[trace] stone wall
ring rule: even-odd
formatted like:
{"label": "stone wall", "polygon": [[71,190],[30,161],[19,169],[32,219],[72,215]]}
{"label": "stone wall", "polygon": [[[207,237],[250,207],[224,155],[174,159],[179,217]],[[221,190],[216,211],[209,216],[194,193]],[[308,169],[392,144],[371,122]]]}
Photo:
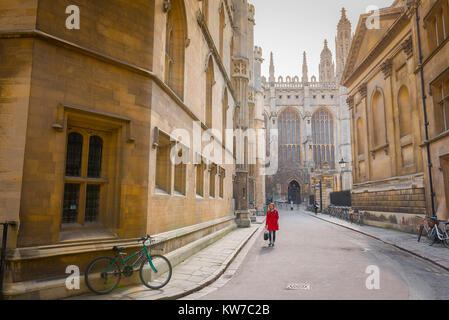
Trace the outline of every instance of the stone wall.
{"label": "stone wall", "polygon": [[356,193],[352,193],[352,205],[355,209],[371,211],[378,211],[396,213],[425,214],[426,212],[424,188],[411,188],[413,189],[394,190]]}

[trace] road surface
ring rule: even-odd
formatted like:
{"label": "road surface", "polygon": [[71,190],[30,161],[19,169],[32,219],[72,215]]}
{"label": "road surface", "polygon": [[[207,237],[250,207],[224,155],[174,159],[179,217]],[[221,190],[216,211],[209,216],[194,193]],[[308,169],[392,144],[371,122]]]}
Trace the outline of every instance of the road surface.
{"label": "road surface", "polygon": [[[224,286],[200,298],[209,300],[284,299],[449,299],[449,272],[431,263],[379,241],[351,230],[317,219],[302,211],[284,211],[280,210],[280,230],[277,235],[275,247],[268,247],[262,236],[258,237],[235,274]],[[376,270],[379,275],[376,280]]]}

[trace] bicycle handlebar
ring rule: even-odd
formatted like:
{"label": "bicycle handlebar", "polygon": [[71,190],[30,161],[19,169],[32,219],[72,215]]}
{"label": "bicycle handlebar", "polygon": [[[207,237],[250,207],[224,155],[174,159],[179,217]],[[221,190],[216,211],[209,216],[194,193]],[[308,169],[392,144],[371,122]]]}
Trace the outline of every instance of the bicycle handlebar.
{"label": "bicycle handlebar", "polygon": [[146,235],[146,237],[143,237],[138,240],[138,242],[143,242],[144,244],[147,240],[151,240],[152,237],[150,235]]}

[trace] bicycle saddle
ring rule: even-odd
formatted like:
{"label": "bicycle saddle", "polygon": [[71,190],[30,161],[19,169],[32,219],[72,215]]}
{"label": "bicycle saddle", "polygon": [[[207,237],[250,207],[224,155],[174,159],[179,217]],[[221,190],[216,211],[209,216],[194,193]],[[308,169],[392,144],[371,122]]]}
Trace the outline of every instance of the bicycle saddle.
{"label": "bicycle saddle", "polygon": [[126,250],[126,248],[124,247],[118,246],[114,246],[113,249],[114,251],[118,251],[118,252]]}

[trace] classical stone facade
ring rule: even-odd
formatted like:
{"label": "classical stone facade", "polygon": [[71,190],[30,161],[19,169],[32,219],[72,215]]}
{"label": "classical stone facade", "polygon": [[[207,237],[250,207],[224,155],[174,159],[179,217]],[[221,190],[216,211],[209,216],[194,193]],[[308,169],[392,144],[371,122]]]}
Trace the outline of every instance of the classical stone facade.
{"label": "classical stone facade", "polygon": [[[447,134],[449,127],[445,125],[447,117],[447,97],[444,93],[447,85],[448,51],[447,38],[448,5],[447,1],[406,1],[396,0],[391,6],[380,11],[380,28],[370,28],[367,19],[371,19],[371,14],[361,15],[343,76],[342,85],[348,86],[351,115],[354,185],[352,196],[354,207],[369,212],[371,223],[383,226],[390,226],[414,232],[417,222],[416,215],[436,215],[442,219],[447,219],[447,195],[448,191],[447,170]],[[420,20],[416,22],[417,13]]]}
{"label": "classical stone facade", "polygon": [[[292,201],[297,204],[302,202],[311,195],[319,196],[319,192],[316,186],[317,181],[325,177],[331,177],[329,186],[325,191],[327,200],[330,192],[350,189],[352,182],[351,172],[349,168],[343,170],[339,164],[342,159],[347,163],[351,163],[351,152],[349,122],[349,113],[347,105],[347,89],[338,84],[338,79],[341,75],[352,39],[351,24],[347,18],[345,9],[342,9],[341,19],[337,29],[336,44],[337,66],[334,61],[326,39],[321,55],[319,70],[319,80],[314,75],[309,79],[306,52],[302,58],[302,77],[292,76],[275,78],[275,66],[273,53],[270,58],[270,73],[268,81],[263,77],[264,94],[265,98],[264,107],[265,126],[268,132],[274,130],[278,132],[277,137],[267,133],[267,155],[272,165],[277,163],[278,171],[266,177],[266,195],[269,200],[276,201]],[[324,201],[323,208],[327,207],[330,202]]]}
{"label": "classical stone facade", "polygon": [[[248,178],[248,163],[236,167],[233,155],[233,139],[224,137],[225,129],[245,128],[258,124],[250,115],[255,74],[249,71],[261,64],[260,53],[255,64],[253,37],[255,8],[246,1],[218,0],[174,0],[136,1],[112,0],[108,1],[60,0],[14,1],[6,0],[0,3],[0,220],[12,220],[19,223],[10,233],[5,292],[11,296],[25,294],[37,298],[45,280],[52,277],[53,293],[66,294],[63,281],[67,265],[75,264],[83,270],[92,258],[105,254],[115,245],[138,246],[136,239],[146,234],[167,236],[164,248],[168,252],[230,225],[235,218],[234,206],[244,224],[248,221],[250,180],[261,179],[254,174]],[[75,12],[65,11],[70,4],[79,8],[80,28],[67,28],[66,19]],[[33,280],[41,280],[40,285],[33,285]]]}

